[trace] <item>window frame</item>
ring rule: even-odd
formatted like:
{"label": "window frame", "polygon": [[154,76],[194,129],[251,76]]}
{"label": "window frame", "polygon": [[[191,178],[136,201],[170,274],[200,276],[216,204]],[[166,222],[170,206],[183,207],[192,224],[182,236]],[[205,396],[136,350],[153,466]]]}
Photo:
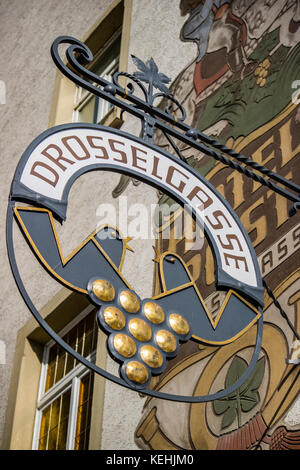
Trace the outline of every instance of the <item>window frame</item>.
{"label": "window frame", "polygon": [[[3,436],[2,449],[7,450],[31,450],[34,436],[37,402],[39,394],[40,380],[45,346],[49,341],[49,336],[37,323],[35,319],[31,318],[18,333],[14,357]],[[57,333],[62,330],[75,319],[76,323],[80,315],[86,308],[94,308],[85,296],[69,290],[63,287],[40,311],[42,317],[53,329]],[[95,373],[94,379],[91,414],[89,450],[97,450],[101,449],[102,429],[105,389],[105,379]],[[97,342],[95,364],[106,370],[107,351],[106,346],[106,335],[99,329],[97,333]]]}
{"label": "window frame", "polygon": [[[32,450],[38,450],[39,446],[40,432],[42,418],[43,412],[46,408],[63,394],[71,388],[70,407],[69,411],[68,428],[66,446],[66,450],[74,450],[76,431],[79,396],[81,380],[87,375],[92,372],[83,365],[78,364],[56,383],[45,392],[46,381],[49,361],[49,356],[50,348],[56,344],[52,339],[44,346],[43,358],[42,361],[39,386],[36,409],[32,443]],[[96,308],[92,305],[89,305],[75,318],[62,329],[58,334],[62,337],[67,333],[81,321],[89,315]],[[85,358],[93,363],[96,359],[96,349]],[[98,329],[97,336],[99,331]]]}
{"label": "window frame", "polygon": [[[84,43],[89,47],[94,56],[93,63],[88,66],[90,68],[95,64],[112,44],[119,34],[121,36],[121,40],[119,62],[119,71],[128,72],[128,62],[133,0],[115,0],[101,18],[81,40]],[[57,71],[54,88],[53,97],[49,120],[49,127],[71,122],[73,122],[73,113],[76,90],[76,85],[58,71]],[[100,121],[102,125],[111,127],[120,128],[124,122],[122,118],[122,110],[114,105],[105,117]],[[119,82],[124,88],[126,84],[126,77],[120,77]]]}

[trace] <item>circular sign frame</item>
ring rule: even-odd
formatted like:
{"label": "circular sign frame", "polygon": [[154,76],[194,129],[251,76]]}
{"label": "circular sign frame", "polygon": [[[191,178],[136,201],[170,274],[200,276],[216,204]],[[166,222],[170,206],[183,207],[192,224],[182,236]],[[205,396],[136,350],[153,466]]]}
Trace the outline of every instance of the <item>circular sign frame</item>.
{"label": "circular sign frame", "polygon": [[[42,317],[31,300],[20,275],[15,256],[13,241],[13,224],[15,201],[31,202],[40,207],[45,207],[54,212],[59,219],[66,219],[68,194],[73,183],[79,176],[88,171],[101,170],[109,170],[124,173],[162,190],[188,209],[193,217],[204,224],[213,253],[216,267],[216,287],[234,288],[256,304],[260,315],[257,321],[257,338],[252,357],[245,373],[230,387],[217,393],[194,397],[170,394],[143,388],[142,393],[152,397],[174,401],[196,403],[211,401],[225,397],[241,386],[253,371],[260,352],[262,338],[263,318],[262,314],[263,298],[262,280],[256,256],[248,235],[237,216],[227,202],[208,181],[188,165],[154,145],[147,143],[136,137],[118,130],[96,125],[82,123],[57,126],[46,131],[33,141],[21,158],[16,170],[12,185],[7,214],[6,232],[8,255],[12,271],[18,288],[27,306],[40,325],[56,343],[85,366],[109,380],[119,385],[140,392],[140,388],[129,384],[124,380],[104,370],[80,355],[61,339]],[[237,238],[244,252],[244,262],[240,263],[229,253],[226,259],[226,250],[232,240]],[[226,228],[230,230],[227,234],[227,244],[220,240],[220,236],[217,232],[220,224],[226,236]],[[246,272],[244,277],[236,274],[243,266]],[[239,268],[230,270],[226,268],[226,264],[230,267]],[[234,260],[234,266],[229,263],[229,259]],[[38,173],[38,166],[43,170]],[[245,279],[252,280],[248,284]]]}

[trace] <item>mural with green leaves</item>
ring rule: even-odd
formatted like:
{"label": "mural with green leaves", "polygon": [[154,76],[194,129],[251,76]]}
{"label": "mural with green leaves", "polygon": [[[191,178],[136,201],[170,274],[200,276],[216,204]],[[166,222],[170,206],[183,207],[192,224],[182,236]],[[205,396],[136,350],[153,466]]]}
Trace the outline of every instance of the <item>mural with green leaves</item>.
{"label": "mural with green leaves", "polygon": [[[251,74],[240,81],[235,81],[233,77],[228,80],[225,86],[219,88],[217,92],[210,97],[198,123],[198,129],[204,130],[222,120],[227,120],[231,127],[223,136],[223,143],[230,137],[236,139],[241,136],[246,136],[270,120],[281,111],[291,99],[292,91],[291,84],[299,78],[300,48],[300,43],[290,52],[290,48],[280,44],[279,27],[277,29],[267,34],[249,57],[257,66]],[[222,141],[222,135],[218,140]]]}
{"label": "mural with green leaves", "polygon": [[[260,396],[258,391],[263,379],[265,368],[265,359],[263,356],[257,363],[253,372],[249,378],[236,391],[224,398],[213,402],[213,408],[214,412],[217,416],[222,415],[221,429],[224,429],[228,427],[237,419],[238,428],[241,426],[241,419],[242,413],[246,413],[252,410],[260,401]],[[227,373],[225,380],[225,388],[229,387],[235,383],[244,373],[248,366],[247,362],[241,357],[237,355],[232,361]]]}

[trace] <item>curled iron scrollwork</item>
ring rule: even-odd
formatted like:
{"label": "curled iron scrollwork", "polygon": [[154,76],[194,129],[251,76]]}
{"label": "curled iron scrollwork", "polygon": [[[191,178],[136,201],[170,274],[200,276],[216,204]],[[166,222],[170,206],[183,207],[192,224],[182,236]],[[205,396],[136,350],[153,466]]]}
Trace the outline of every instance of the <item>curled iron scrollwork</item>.
{"label": "curled iron scrollwork", "polygon": [[[140,69],[132,74],[117,72],[113,78],[113,82],[110,82],[86,68],[86,64],[91,64],[94,59],[92,52],[84,43],[70,36],[60,36],[52,43],[51,52],[53,60],[60,71],[73,82],[92,93],[140,119],[142,123],[142,138],[149,141],[153,139],[154,129],[159,129],[170,137],[175,138],[186,144],[191,145],[197,150],[234,169],[265,186],[284,197],[293,202],[290,215],[294,214],[300,206],[300,186],[294,182],[271,170],[217,141],[200,131],[191,127],[185,123],[186,114],[183,107],[170,92],[166,85],[170,80],[167,76],[159,72],[156,63],[151,59],[145,63],[136,57],[132,56],[134,63]],[[135,89],[133,83],[128,83],[124,89],[120,84],[118,79],[122,76],[136,83],[143,94],[144,100],[135,95]],[[163,98],[162,104],[167,100],[172,101],[164,110],[159,106],[154,106],[154,99]],[[67,64],[62,59],[59,52],[59,45],[68,44],[66,51]],[[148,91],[142,83],[148,83]],[[158,93],[153,92],[154,88],[160,89]],[[178,109],[182,116],[178,117]],[[280,186],[272,181],[282,184]]]}
{"label": "curled iron scrollwork", "polygon": [[[94,59],[92,52],[84,43],[70,36],[60,36],[53,43],[51,49],[51,53],[53,60],[60,71],[79,86],[121,108],[126,111],[130,111],[142,120],[144,119],[146,113],[152,116],[154,110],[156,115],[159,107],[154,106],[154,101],[158,98],[164,98],[171,101],[181,113],[180,117],[175,116],[174,112],[169,105],[164,111],[160,110],[161,118],[170,118],[176,122],[184,122],[186,115],[184,108],[171,94],[166,85],[170,80],[167,76],[159,72],[158,68],[153,59],[151,59],[145,63],[135,56],[132,56],[133,61],[140,70],[131,74],[126,72],[118,71],[114,74],[111,82],[98,75],[90,70],[86,66],[92,63]],[[65,44],[69,44],[65,52],[67,63],[64,62],[59,52],[59,46]],[[140,88],[144,99],[139,98],[135,93],[135,88],[132,82]],[[119,77],[124,77],[130,81],[124,88],[119,82]],[[158,93],[154,93],[155,88],[161,91]],[[148,84],[148,89],[144,86],[143,82]],[[143,112],[138,114],[137,109]]]}

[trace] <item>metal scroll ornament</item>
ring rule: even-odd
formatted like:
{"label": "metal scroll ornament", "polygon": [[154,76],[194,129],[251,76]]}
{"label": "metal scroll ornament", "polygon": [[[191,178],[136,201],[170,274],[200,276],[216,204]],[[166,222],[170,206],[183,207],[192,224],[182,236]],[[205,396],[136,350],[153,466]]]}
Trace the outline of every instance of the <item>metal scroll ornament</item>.
{"label": "metal scroll ornament", "polygon": [[[161,150],[152,142],[155,128],[163,130],[171,141],[173,136],[218,159],[218,153],[197,140],[200,133],[184,124],[185,111],[167,89],[168,77],[160,73],[153,59],[145,63],[135,57],[133,59],[139,70],[132,75],[118,72],[110,83],[83,67],[94,58],[86,46],[73,38],[61,37],[52,44],[52,56],[59,69],[77,84],[139,118],[141,122],[141,136],[137,137],[112,128],[86,123],[66,124],[49,129],[36,138],[24,153],[19,162],[12,183],[7,216],[7,248],[12,271],[19,291],[36,320],[57,343],[80,362],[95,372],[118,384],[154,397],[183,402],[204,402],[222,398],[236,390],[252,373],[259,355],[262,336],[263,285],[257,259],[247,233],[231,207],[214,187],[185,162],[174,143],[177,157]],[[198,223],[203,224],[215,258],[216,288],[227,289],[227,295],[217,318],[213,320],[184,261],[177,254],[170,252],[156,253],[162,293],[151,298],[141,299],[122,274],[122,266],[129,240],[123,238],[116,227],[104,226],[90,234],[68,258],[63,257],[53,218],[62,221],[67,219],[68,195],[73,184],[83,173],[100,170],[115,171],[152,185],[186,207]],[[107,346],[110,354],[120,365],[120,377],[114,376],[81,356],[59,337],[43,319],[30,298],[21,278],[14,254],[13,237],[14,219],[37,259],[50,275],[63,285],[88,297],[97,308],[97,319],[99,326],[107,335]],[[161,374],[165,369],[168,359],[176,356],[182,343],[192,340],[221,347],[239,337],[257,323],[257,339],[248,368],[236,382],[225,390],[203,396],[182,396],[151,390],[150,383],[152,376]],[[143,91],[144,101],[134,95],[134,84],[124,89],[117,82],[123,74]],[[65,65],[58,53],[60,43],[69,43],[66,53],[69,65]],[[154,106],[154,100],[163,97],[172,104],[164,111]],[[276,184],[263,178],[264,184],[276,189]],[[292,202],[297,203],[297,197],[285,190]],[[176,176],[181,175],[182,180],[179,185]]]}

